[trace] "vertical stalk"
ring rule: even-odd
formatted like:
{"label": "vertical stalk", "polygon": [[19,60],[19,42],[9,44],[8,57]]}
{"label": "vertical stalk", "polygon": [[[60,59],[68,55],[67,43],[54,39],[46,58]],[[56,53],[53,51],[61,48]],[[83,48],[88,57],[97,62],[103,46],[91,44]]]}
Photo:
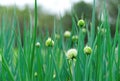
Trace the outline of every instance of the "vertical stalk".
{"label": "vertical stalk", "polygon": [[35,9],[35,13],[34,11],[35,15],[35,23],[34,28],[33,39],[33,43],[32,48],[31,55],[30,59],[31,57],[30,62],[30,76],[32,79],[33,66],[34,57],[35,51],[35,47],[36,35],[37,23],[37,0],[35,0],[35,7],[34,5]]}

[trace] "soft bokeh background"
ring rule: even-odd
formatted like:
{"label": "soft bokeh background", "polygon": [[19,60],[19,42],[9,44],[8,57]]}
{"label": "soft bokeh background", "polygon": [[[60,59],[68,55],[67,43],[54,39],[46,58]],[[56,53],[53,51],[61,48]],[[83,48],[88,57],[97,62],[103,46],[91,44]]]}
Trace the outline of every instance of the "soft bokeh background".
{"label": "soft bokeh background", "polygon": [[[37,0],[38,4],[38,28],[42,29],[44,32],[47,27],[51,33],[53,29],[52,29],[54,24],[54,20],[56,20],[56,23],[59,24],[61,22],[64,28],[70,30],[72,26],[72,17],[78,17],[79,19],[81,18],[85,19],[89,24],[91,22],[92,12],[92,6],[93,0]],[[34,0],[4,0],[0,1],[0,24],[3,17],[7,17],[8,18],[8,22],[11,21],[14,15],[15,14],[16,14],[19,21],[19,23],[22,31],[23,27],[24,21],[29,22],[30,18],[32,17],[34,20]],[[106,3],[109,16],[109,21],[111,25],[111,29],[112,35],[114,35],[115,25],[118,12],[118,7],[120,3],[120,0],[105,0],[107,1]],[[104,0],[96,0],[96,27],[98,26],[101,20],[104,20],[104,18],[102,18],[103,8],[102,10],[103,6]],[[59,31],[59,26],[58,29]]]}

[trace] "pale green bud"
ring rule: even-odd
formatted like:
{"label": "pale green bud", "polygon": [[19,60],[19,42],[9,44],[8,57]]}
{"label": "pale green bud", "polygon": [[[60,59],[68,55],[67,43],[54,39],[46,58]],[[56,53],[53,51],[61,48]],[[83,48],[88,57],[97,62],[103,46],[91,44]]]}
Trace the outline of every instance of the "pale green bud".
{"label": "pale green bud", "polygon": [[65,31],[64,36],[64,37],[69,38],[71,36],[71,32],[69,31]]}
{"label": "pale green bud", "polygon": [[40,43],[38,41],[35,45],[36,47],[40,47]]}
{"label": "pale green bud", "polygon": [[91,47],[87,46],[85,47],[84,48],[84,53],[88,55],[89,55],[93,52],[92,51]]}
{"label": "pale green bud", "polygon": [[34,75],[36,78],[38,76],[37,72],[35,72]]}
{"label": "pale green bud", "polygon": [[82,28],[82,32],[85,33],[87,32],[86,28]]}
{"label": "pale green bud", "polygon": [[101,28],[97,27],[97,29],[101,34],[105,34],[106,33],[106,29],[105,28]]}
{"label": "pale green bud", "polygon": [[59,34],[55,34],[55,38],[58,39],[60,39],[60,35]]}
{"label": "pale green bud", "polygon": [[72,38],[72,40],[73,42],[78,41],[78,36],[77,35],[73,35]]}
{"label": "pale green bud", "polygon": [[46,40],[45,44],[47,47],[51,47],[54,46],[54,42],[50,37]]}
{"label": "pale green bud", "polygon": [[106,29],[104,28],[102,28],[101,31],[102,34],[105,34],[106,33]]}
{"label": "pale green bud", "polygon": [[53,79],[57,78],[56,77],[56,72],[54,71],[53,75]]}

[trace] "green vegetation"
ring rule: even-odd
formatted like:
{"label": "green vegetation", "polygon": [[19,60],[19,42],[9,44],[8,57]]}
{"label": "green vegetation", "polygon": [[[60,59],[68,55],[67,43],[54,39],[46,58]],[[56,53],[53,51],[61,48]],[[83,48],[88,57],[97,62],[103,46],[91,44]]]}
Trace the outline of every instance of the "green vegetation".
{"label": "green vegetation", "polygon": [[[120,81],[120,58],[120,34],[119,30],[120,14],[120,7],[119,9],[117,18],[116,22],[116,26],[115,33],[114,37],[111,37],[110,24],[108,21],[108,15],[106,7],[106,2],[104,2],[103,7],[104,5],[103,11],[104,9],[103,17],[104,15],[104,21],[101,21],[98,25],[98,30],[95,30],[96,26],[96,22],[95,1],[93,2],[91,24],[85,19],[84,22],[85,22],[84,29],[85,27],[84,31],[82,28],[78,27],[77,23],[80,18],[78,18],[76,14],[71,14],[72,22],[71,32],[67,31],[67,33],[64,37],[64,31],[66,31],[63,24],[62,25],[62,20],[61,20],[58,25],[55,18],[54,21],[54,28],[52,33],[49,33],[49,28],[46,28],[45,33],[43,33],[43,30],[37,30],[38,26],[38,13],[37,0],[35,0],[34,13],[34,19],[32,19],[31,14],[28,13],[29,18],[28,20],[24,19],[22,35],[21,32],[19,20],[16,14],[16,13],[13,14],[12,18],[9,18],[12,20],[8,20],[8,15],[3,13],[2,18],[0,24],[0,81]],[[34,21],[34,25],[30,24]],[[16,9],[13,11],[16,12]],[[84,16],[83,20],[86,17]],[[87,40],[85,39],[87,36]],[[39,31],[40,33],[36,32]],[[59,28],[61,29],[56,29]]]}

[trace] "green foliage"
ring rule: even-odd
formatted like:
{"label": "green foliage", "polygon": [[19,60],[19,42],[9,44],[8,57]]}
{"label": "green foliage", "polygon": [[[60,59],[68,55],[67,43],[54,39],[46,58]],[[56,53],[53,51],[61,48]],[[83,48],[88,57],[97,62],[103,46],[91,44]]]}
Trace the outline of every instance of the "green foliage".
{"label": "green foliage", "polygon": [[[105,33],[101,33],[101,30],[98,30],[96,34],[95,25],[95,0],[94,1],[92,12],[92,17],[91,21],[92,27],[88,28],[89,23],[85,21],[86,25],[85,24],[87,39],[88,39],[85,44],[85,35],[82,31],[82,29],[78,28],[76,21],[76,17],[72,16],[72,25],[71,34],[69,38],[64,38],[64,25],[63,27],[60,21],[59,23],[61,24],[56,24],[58,23],[55,19],[54,22],[54,29],[52,33],[53,34],[49,34],[48,30],[45,31],[46,35],[41,32],[43,30],[39,30],[40,33],[37,34],[38,13],[37,12],[37,0],[35,0],[34,23],[35,23],[33,28],[31,23],[33,19],[29,17],[29,20],[24,20],[23,31],[23,39],[21,36],[19,21],[15,13],[11,20],[13,21],[9,22],[6,21],[8,21],[7,14],[2,14],[2,19],[0,25],[0,56],[2,57],[2,61],[0,61],[0,81],[90,81],[120,81],[120,77],[119,79],[120,73],[120,49],[120,34],[119,30],[120,14],[120,10],[119,10],[116,22],[116,30],[114,38],[111,37],[110,26],[106,6],[104,3],[104,13],[103,13],[105,20],[99,25],[99,29],[105,29],[106,31]],[[54,42],[54,46],[50,47],[45,47],[45,42],[48,37],[52,38]],[[89,51],[90,55],[86,55],[84,52],[84,48],[87,44],[92,50],[93,51]],[[77,42],[73,42],[72,39],[73,36],[78,36],[77,38]],[[66,52],[68,56],[69,55],[72,55],[72,59],[68,59],[66,56]],[[36,48],[36,44],[38,40],[40,42],[40,46]],[[59,39],[55,39],[56,33],[60,35]],[[61,30],[58,30],[57,27],[61,27]],[[16,10],[13,11],[16,12]]]}

